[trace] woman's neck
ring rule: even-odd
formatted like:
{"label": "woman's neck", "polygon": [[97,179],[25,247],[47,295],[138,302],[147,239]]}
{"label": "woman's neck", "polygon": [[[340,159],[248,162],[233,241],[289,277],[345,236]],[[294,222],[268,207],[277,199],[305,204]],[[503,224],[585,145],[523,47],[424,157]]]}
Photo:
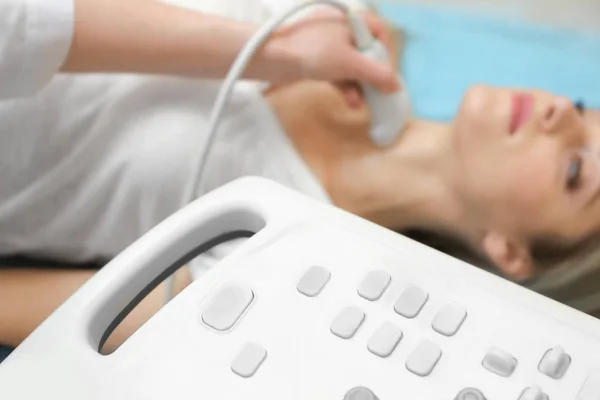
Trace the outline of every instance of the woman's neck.
{"label": "woman's neck", "polygon": [[335,160],[329,160],[330,167],[328,179],[323,182],[335,205],[390,229],[427,228],[440,230],[453,229],[460,221],[464,224],[462,213],[455,198],[452,188],[452,164],[448,147],[452,145],[448,125],[424,121],[413,121],[404,130],[394,145],[385,149],[380,149],[367,142],[352,148],[340,146],[341,152],[336,155]]}
{"label": "woman's neck", "polygon": [[442,230],[467,225],[452,191],[452,163],[450,159],[451,134],[448,125],[416,120],[410,123],[391,147],[381,149],[374,146],[368,136],[369,118],[365,107],[358,109],[350,109],[345,100],[333,86],[321,83],[302,83],[268,93],[267,98],[297,150],[319,180],[336,206],[391,229],[426,228]]}

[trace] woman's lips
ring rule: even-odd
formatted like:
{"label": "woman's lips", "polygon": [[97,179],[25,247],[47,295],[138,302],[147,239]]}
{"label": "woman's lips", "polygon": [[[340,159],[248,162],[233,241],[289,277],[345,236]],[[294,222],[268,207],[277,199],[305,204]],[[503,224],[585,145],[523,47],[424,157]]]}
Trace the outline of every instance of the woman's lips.
{"label": "woman's lips", "polygon": [[511,135],[513,134],[527,121],[531,114],[533,102],[533,97],[530,95],[521,93],[513,96],[511,117],[510,128],[509,130]]}

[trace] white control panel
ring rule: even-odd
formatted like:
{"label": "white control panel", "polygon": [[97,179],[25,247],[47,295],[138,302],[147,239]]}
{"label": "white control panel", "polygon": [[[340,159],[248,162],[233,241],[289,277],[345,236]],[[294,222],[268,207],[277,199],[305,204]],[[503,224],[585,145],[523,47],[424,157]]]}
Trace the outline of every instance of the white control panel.
{"label": "white control panel", "polygon": [[[600,321],[335,208],[324,205],[261,178],[244,178],[213,192],[170,217],[113,260],[45,322],[0,367],[0,399],[122,399],[399,400],[600,400]],[[179,265],[232,230],[258,233],[170,302],[111,355],[100,355],[97,350],[113,321],[141,291],[171,266]]]}

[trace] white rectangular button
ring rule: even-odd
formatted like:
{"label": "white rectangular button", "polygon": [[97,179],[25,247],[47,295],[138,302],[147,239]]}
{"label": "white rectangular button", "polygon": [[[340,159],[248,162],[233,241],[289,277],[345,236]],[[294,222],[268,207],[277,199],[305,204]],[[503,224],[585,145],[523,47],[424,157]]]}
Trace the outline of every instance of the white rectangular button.
{"label": "white rectangular button", "polygon": [[435,344],[426,340],[420,344],[410,355],[406,363],[407,369],[417,375],[424,377],[429,375],[437,364],[442,354],[441,349]]}
{"label": "white rectangular button", "polygon": [[362,297],[366,299],[371,301],[375,301],[379,299],[382,295],[388,286],[391,280],[390,274],[385,271],[370,271],[364,278],[360,285],[358,289],[358,294]]}
{"label": "white rectangular button", "polygon": [[332,333],[341,338],[346,339],[352,338],[365,319],[365,314],[359,309],[355,307],[347,307],[336,316],[330,327]]}
{"label": "white rectangular button", "polygon": [[407,318],[413,318],[417,316],[428,299],[428,294],[419,288],[414,286],[409,286],[401,293],[394,306],[395,311],[399,314]]}
{"label": "white rectangular button", "polygon": [[202,319],[205,324],[219,331],[225,331],[232,328],[253,300],[254,295],[251,289],[235,285],[230,285],[220,290],[208,305],[202,315]]}
{"label": "white rectangular button", "polygon": [[560,379],[563,377],[570,365],[571,359],[569,355],[565,353],[564,349],[560,346],[556,346],[553,348],[548,350],[544,355],[538,367],[538,370],[548,376],[554,379]]}
{"label": "white rectangular button", "polygon": [[253,376],[265,359],[267,355],[266,349],[256,344],[247,343],[233,361],[231,367],[232,371],[245,378]]}
{"label": "white rectangular button", "polygon": [[403,335],[403,333],[400,328],[393,324],[388,322],[385,322],[374,332],[368,342],[368,349],[374,354],[380,357],[388,357],[394,350],[400,341]]}
{"label": "white rectangular button", "polygon": [[595,370],[588,376],[581,390],[578,395],[577,400],[600,400],[600,370]]}
{"label": "white rectangular button", "polygon": [[484,359],[482,364],[484,368],[503,377],[507,377],[511,375],[514,371],[517,365],[517,360],[511,355],[505,351],[497,348],[492,348],[486,355]]}
{"label": "white rectangular button", "polygon": [[330,273],[324,268],[320,266],[313,266],[308,269],[300,280],[297,286],[298,291],[306,296],[311,297],[317,296],[322,290],[330,278]]}
{"label": "white rectangular button", "polygon": [[432,326],[435,331],[446,336],[453,336],[459,329],[466,317],[466,311],[461,307],[454,305],[447,305],[439,310],[433,321]]}

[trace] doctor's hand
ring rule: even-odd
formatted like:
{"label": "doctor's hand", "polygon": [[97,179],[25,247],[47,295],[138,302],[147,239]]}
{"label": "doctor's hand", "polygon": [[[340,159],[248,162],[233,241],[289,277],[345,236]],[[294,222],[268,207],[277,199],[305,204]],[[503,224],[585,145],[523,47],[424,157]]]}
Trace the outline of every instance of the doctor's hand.
{"label": "doctor's hand", "polygon": [[[276,83],[304,79],[325,80],[338,83],[357,82],[368,83],[384,92],[392,92],[398,90],[400,86],[393,60],[386,64],[375,61],[362,55],[354,45],[352,33],[346,17],[339,11],[331,9],[319,11],[295,23],[280,28],[267,43],[264,50],[264,67],[271,71],[269,81]],[[390,37],[386,24],[374,14],[366,12],[361,15],[374,36],[390,50]],[[391,50],[390,57],[394,57]]]}
{"label": "doctor's hand", "polygon": [[[59,71],[69,73],[104,73],[108,72],[174,75],[198,78],[223,78],[241,50],[260,27],[256,24],[225,17],[197,12],[156,1],[140,0],[75,0],[73,35],[68,53]],[[280,27],[259,50],[247,67],[244,77],[280,84],[303,79],[326,80],[341,84],[358,81],[370,84],[385,92],[397,90],[399,85],[393,66],[379,63],[362,56],[355,47],[347,19],[341,12],[333,9],[324,9],[296,22]],[[372,14],[364,13],[363,17],[374,36],[389,47],[389,36],[384,22]]]}

